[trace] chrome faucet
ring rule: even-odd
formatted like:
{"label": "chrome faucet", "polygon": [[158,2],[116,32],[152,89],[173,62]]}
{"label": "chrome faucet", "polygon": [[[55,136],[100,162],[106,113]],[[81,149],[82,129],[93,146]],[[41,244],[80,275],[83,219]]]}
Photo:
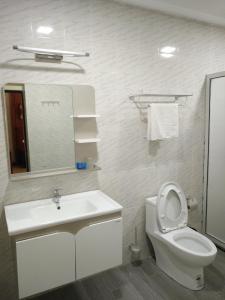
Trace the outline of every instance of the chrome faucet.
{"label": "chrome faucet", "polygon": [[60,188],[58,188],[54,189],[53,199],[52,197],[52,199],[55,204],[56,204],[57,208],[58,209],[62,208],[60,206],[60,202],[61,196],[59,192],[59,191],[63,189]]}

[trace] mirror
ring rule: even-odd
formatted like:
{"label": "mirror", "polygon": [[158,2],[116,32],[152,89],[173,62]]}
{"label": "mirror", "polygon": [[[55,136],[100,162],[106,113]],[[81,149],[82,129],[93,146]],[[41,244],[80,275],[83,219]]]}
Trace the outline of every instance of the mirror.
{"label": "mirror", "polygon": [[74,124],[73,89],[71,86],[50,84],[7,84],[4,88],[4,95],[6,122],[6,131],[8,143],[9,165],[12,174],[25,173],[38,173],[50,170],[71,168],[75,169],[75,150],[74,135],[75,131]]}

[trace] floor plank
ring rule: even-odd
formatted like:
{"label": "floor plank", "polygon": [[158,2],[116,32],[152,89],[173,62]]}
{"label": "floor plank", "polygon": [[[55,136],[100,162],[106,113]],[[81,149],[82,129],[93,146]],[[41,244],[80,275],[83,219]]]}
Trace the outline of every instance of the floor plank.
{"label": "floor plank", "polygon": [[200,291],[192,291],[183,287],[165,274],[156,266],[155,261],[151,258],[146,259],[140,265],[136,266],[130,264],[116,268],[76,282],[72,284],[33,298],[35,300],[120,300],[190,300],[225,300],[225,252],[218,250],[218,254],[215,261],[209,266],[205,268],[205,287]]}

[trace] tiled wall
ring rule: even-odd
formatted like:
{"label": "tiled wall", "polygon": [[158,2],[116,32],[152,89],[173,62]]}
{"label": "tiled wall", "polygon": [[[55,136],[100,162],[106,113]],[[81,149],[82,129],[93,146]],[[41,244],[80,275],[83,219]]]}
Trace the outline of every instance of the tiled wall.
{"label": "tiled wall", "polygon": [[[100,188],[124,206],[124,262],[129,261],[128,245],[134,240],[134,225],[138,226],[139,241],[143,249],[143,255],[147,254],[146,238],[144,231],[144,201],[145,197],[156,193],[163,182],[170,180],[178,181],[186,193],[195,196],[199,202],[199,210],[192,214],[190,223],[200,229],[202,196],[204,113],[205,109],[204,90],[205,74],[225,70],[225,29],[168,16],[157,13],[117,4],[111,1],[95,0],[29,0],[2,0],[0,4],[0,30],[1,34],[0,79],[1,83],[12,82],[24,82],[72,84],[89,84],[95,87],[97,111],[102,116],[98,121],[99,135],[101,139],[99,146],[99,161],[102,171],[85,174],[75,174],[9,183],[5,197],[5,203],[21,202],[51,196],[51,189],[56,186],[63,186],[64,194]],[[144,138],[146,131],[146,124],[142,122],[138,110],[129,102],[128,95],[139,92],[168,93],[194,93],[193,97],[188,99],[180,108],[180,135],[177,139],[156,143],[148,143]],[[90,58],[73,59],[74,65],[68,64],[54,65],[35,63],[30,60],[19,60],[33,56],[15,52],[11,50],[13,44],[27,46],[52,48],[76,51],[82,50],[91,52]],[[0,236],[0,269],[1,299],[15,299],[15,280],[9,242],[5,228],[2,224]],[[0,140],[1,194],[7,180],[6,165],[3,139],[2,114],[0,114]],[[173,45],[179,48],[177,56],[169,60],[158,56],[158,48],[166,45]],[[55,27],[51,37],[44,38],[37,35],[36,30],[39,25],[47,25]]]}

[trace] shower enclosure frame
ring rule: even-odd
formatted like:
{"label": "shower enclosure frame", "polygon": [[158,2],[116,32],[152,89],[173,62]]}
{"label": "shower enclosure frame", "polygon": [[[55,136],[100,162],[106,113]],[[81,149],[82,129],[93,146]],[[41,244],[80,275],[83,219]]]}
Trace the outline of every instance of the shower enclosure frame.
{"label": "shower enclosure frame", "polygon": [[205,131],[204,152],[204,168],[203,183],[204,187],[203,192],[203,197],[202,210],[203,214],[202,225],[202,232],[209,238],[217,245],[222,248],[225,249],[225,242],[223,242],[215,237],[207,233],[207,203],[208,181],[209,163],[208,165],[209,157],[209,146],[210,140],[209,142],[210,128],[210,110],[211,88],[211,80],[216,78],[225,77],[225,71],[221,72],[210,74],[206,76],[206,92],[205,121]]}

